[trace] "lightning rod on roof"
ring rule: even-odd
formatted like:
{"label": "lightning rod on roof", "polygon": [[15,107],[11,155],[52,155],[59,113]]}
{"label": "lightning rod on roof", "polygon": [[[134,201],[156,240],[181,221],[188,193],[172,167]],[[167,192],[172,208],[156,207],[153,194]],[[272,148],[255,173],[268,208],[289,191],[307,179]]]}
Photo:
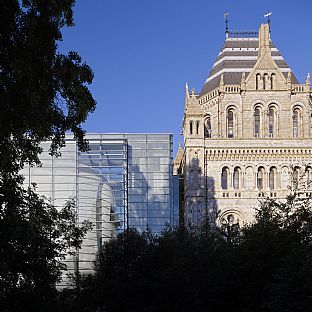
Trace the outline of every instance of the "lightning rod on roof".
{"label": "lightning rod on roof", "polygon": [[226,11],[224,14],[225,22],[226,26],[226,30],[225,31],[226,37],[228,37],[229,31],[229,22],[228,17],[229,13]]}
{"label": "lightning rod on roof", "polygon": [[268,11],[267,14],[264,15],[265,18],[267,18],[267,22],[269,27],[269,31],[271,31],[270,27],[271,21],[270,17],[272,14],[272,12],[270,11]]}

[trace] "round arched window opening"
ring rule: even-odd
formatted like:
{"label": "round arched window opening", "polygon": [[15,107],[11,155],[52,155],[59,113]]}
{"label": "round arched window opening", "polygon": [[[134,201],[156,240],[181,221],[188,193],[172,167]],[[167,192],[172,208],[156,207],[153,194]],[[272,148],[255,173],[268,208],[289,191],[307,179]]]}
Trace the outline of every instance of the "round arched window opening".
{"label": "round arched window opening", "polygon": [[234,138],[234,111],[232,108],[228,110],[227,115],[227,137],[230,138]]}

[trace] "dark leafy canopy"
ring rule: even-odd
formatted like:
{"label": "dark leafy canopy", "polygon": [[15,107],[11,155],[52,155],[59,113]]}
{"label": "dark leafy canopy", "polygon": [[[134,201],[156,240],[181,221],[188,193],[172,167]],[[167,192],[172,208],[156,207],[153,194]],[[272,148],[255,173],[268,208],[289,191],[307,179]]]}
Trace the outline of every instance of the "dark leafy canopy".
{"label": "dark leafy canopy", "polygon": [[19,174],[25,163],[39,164],[40,143],[44,140],[51,139],[51,154],[57,154],[59,148],[64,145],[65,132],[69,130],[73,132],[81,148],[85,148],[84,132],[80,125],[95,108],[95,102],[87,87],[93,80],[93,72],[74,51],[65,56],[57,51],[57,44],[62,38],[61,29],[65,26],[73,26],[73,10],[74,0],[0,0],[0,311],[44,311],[53,310],[54,305],[50,304],[56,297],[55,284],[59,279],[63,265],[60,261],[69,249],[79,248],[81,241],[90,225],[84,224],[80,227],[76,224],[73,204],[68,204],[63,210],[58,211],[35,194],[34,189],[24,190],[22,186],[23,179]]}
{"label": "dark leafy canopy", "polygon": [[65,132],[71,129],[82,148],[86,146],[80,124],[85,121],[88,113],[93,111],[95,107],[95,102],[86,85],[92,82],[93,74],[89,66],[82,62],[78,54],[74,52],[64,55],[57,51],[57,42],[62,40],[61,27],[74,25],[72,8],[75,2],[74,0],[0,0],[0,159],[0,169],[10,172],[18,170],[26,160],[33,162],[38,162],[37,155],[40,150],[39,143],[47,139],[52,139],[52,153],[62,146]]}
{"label": "dark leafy canopy", "polygon": [[[31,190],[26,191],[15,186],[9,190],[15,192],[10,197],[9,201],[0,196],[0,293],[0,312],[4,309],[8,311],[48,311],[49,306],[56,296],[55,284],[60,280],[61,273],[66,267],[62,261],[69,250],[74,251],[81,246],[83,236],[90,228],[90,222],[85,222],[78,228],[76,224],[76,216],[74,212],[74,203],[69,201],[64,208],[59,211]],[[0,190],[2,186],[0,181]]]}
{"label": "dark leafy canopy", "polygon": [[80,293],[70,297],[76,311],[104,311],[108,312],[119,311],[122,306],[128,311],[154,311],[231,311],[244,312],[271,311],[293,312],[311,311],[312,299],[312,213],[310,200],[303,201],[295,196],[289,196],[285,203],[269,200],[263,201],[257,213],[255,223],[239,231],[223,228],[222,230],[210,229],[208,225],[201,233],[192,233],[179,229],[168,229],[157,238],[131,230],[120,235],[112,241],[105,243],[97,258],[95,275],[82,280]]}

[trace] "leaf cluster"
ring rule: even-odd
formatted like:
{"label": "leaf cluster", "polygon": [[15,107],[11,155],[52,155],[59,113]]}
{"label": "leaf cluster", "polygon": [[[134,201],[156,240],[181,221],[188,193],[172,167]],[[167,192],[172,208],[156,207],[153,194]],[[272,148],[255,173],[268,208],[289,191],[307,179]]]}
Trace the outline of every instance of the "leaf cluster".
{"label": "leaf cluster", "polygon": [[76,303],[77,311],[119,311],[121,307],[126,307],[127,311],[240,311],[309,311],[312,303],[312,255],[311,236],[312,216],[310,200],[302,200],[295,196],[289,196],[286,201],[280,202],[268,199],[262,202],[256,213],[256,218],[254,223],[242,229],[219,229],[206,224],[201,231],[196,232],[183,229],[168,228],[159,236],[149,236],[145,233],[140,233],[133,229],[121,234],[117,238],[105,243],[95,262],[95,274],[82,278],[79,290],[67,303],[67,308]]}
{"label": "leaf cluster", "polygon": [[84,138],[84,132],[80,125],[95,108],[95,101],[87,87],[93,80],[93,73],[89,66],[81,60],[80,56],[75,52],[69,52],[67,56],[59,52],[57,44],[62,38],[61,27],[73,25],[73,10],[74,0],[1,0],[0,5],[0,144],[0,171],[15,172],[22,168],[25,161],[39,164],[38,155],[41,151],[40,143],[45,140],[52,140],[51,153],[56,154],[58,149],[64,145],[65,132],[71,130],[77,139],[81,148],[86,148],[87,144]]}

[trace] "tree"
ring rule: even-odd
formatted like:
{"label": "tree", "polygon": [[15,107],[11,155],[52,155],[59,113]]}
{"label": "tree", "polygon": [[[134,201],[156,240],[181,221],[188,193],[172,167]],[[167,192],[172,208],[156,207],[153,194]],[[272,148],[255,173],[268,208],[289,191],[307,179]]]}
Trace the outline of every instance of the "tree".
{"label": "tree", "polygon": [[93,74],[89,66],[84,63],[76,52],[70,52],[66,55],[59,53],[57,44],[62,38],[61,29],[66,26],[74,26],[72,11],[75,0],[0,0],[0,215],[0,310],[5,308],[9,311],[31,310],[36,311],[48,310],[43,304],[55,299],[55,284],[59,279],[61,270],[66,268],[60,261],[69,248],[79,248],[83,236],[90,226],[84,223],[80,228],[76,223],[73,204],[69,204],[59,212],[42,198],[38,197],[33,189],[24,190],[22,186],[23,179],[19,173],[26,162],[31,165],[40,165],[39,156],[41,150],[40,143],[45,140],[51,140],[51,154],[58,155],[60,149],[64,144],[65,131],[72,131],[81,149],[85,149],[87,145],[81,124],[95,108],[95,101],[87,87],[93,80]]}
{"label": "tree", "polygon": [[56,43],[62,39],[61,28],[65,26],[73,26],[73,10],[74,0],[1,0],[0,5],[0,109],[0,172],[17,172],[27,160],[31,163],[39,163],[38,158],[41,142],[48,139],[52,139],[51,152],[56,153],[57,149],[63,145],[65,132],[71,129],[81,148],[86,147],[86,143],[83,136],[84,132],[79,124],[86,120],[88,113],[93,111],[95,107],[95,102],[86,85],[92,82],[93,74],[89,66],[83,63],[78,54],[74,52],[64,55],[58,52]]}
{"label": "tree", "polygon": [[74,203],[70,200],[64,208],[59,211],[30,189],[26,190],[21,187],[14,187],[14,193],[9,201],[0,198],[1,211],[0,216],[0,284],[0,310],[17,311],[49,311],[56,298],[55,284],[61,279],[61,271],[66,269],[66,265],[62,262],[69,251],[75,252],[81,245],[83,236],[90,228],[90,223],[85,221],[79,228],[76,223],[76,216],[74,212]]}
{"label": "tree", "polygon": [[[219,311],[243,312],[252,311],[281,311],[285,312],[296,311],[310,311],[312,302],[312,214],[311,199],[298,197],[298,192],[288,196],[285,201],[265,199],[257,210],[254,223],[242,229],[229,229],[210,227],[208,223],[198,232],[182,229],[167,229],[160,235],[151,239],[146,234],[133,231],[122,233],[117,238],[105,243],[96,260],[96,274],[83,279],[81,291],[73,300],[76,311],[93,311],[100,307],[109,312],[119,311],[121,306],[126,306],[128,311]],[[80,310],[79,306],[85,308]]]}

